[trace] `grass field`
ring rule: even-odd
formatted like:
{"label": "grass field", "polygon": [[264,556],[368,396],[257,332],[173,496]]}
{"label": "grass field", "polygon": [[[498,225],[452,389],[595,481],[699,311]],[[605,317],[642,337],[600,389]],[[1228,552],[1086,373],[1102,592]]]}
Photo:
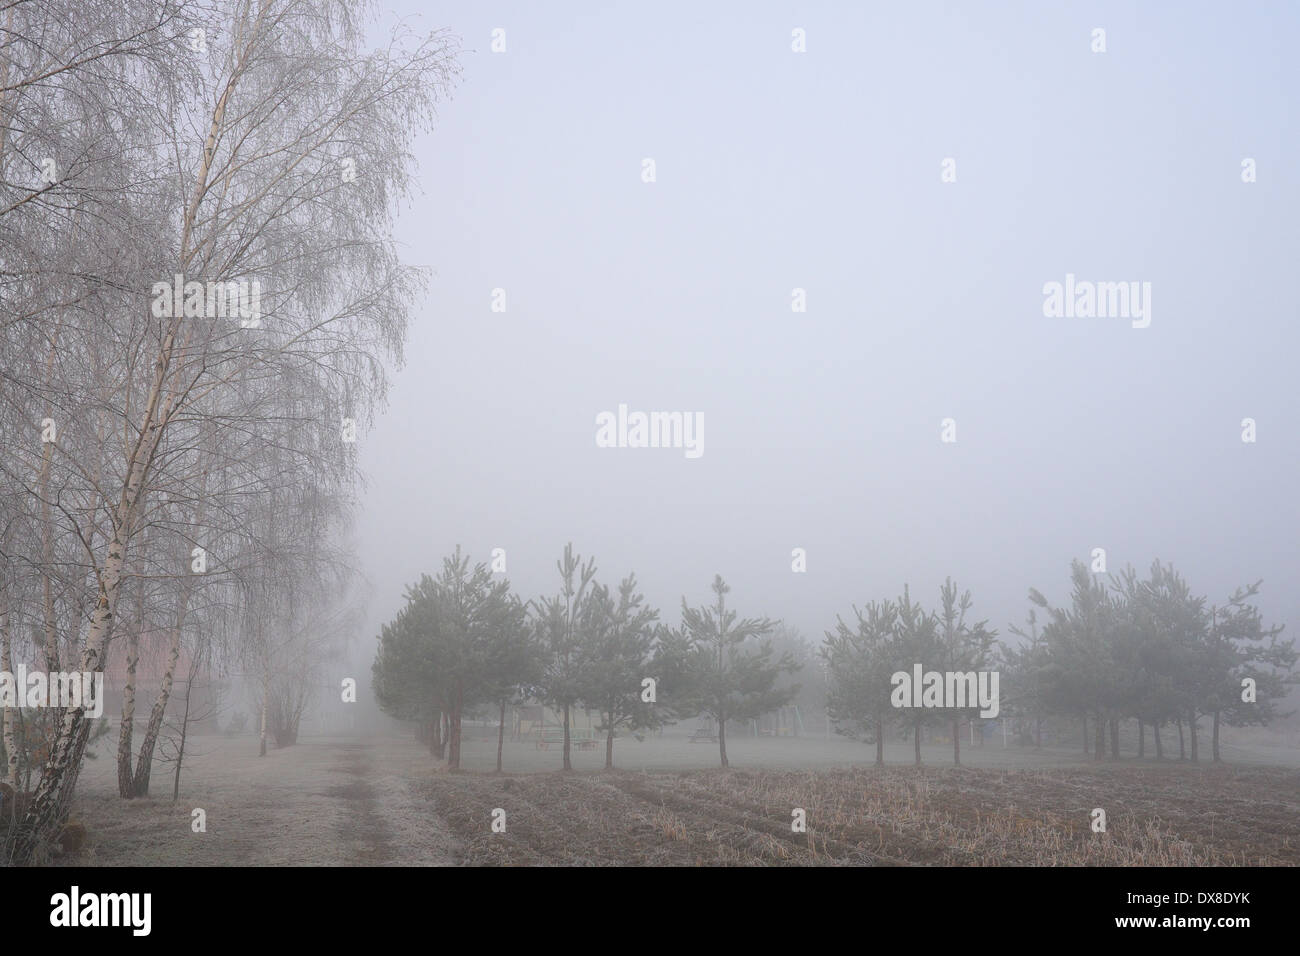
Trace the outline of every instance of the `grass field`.
{"label": "grass field", "polygon": [[[950,767],[950,747],[925,747],[923,768],[913,768],[910,744],[889,747],[885,769],[866,766],[874,754],[861,744],[839,739],[729,739],[730,771],[717,770],[717,746],[673,736],[618,740],[615,772],[603,772],[603,750],[574,752],[575,773],[557,773],[561,754],[528,743],[506,742],[506,775],[493,774],[496,740],[482,731],[464,741],[464,772],[438,770],[426,750],[407,738],[305,738],[299,745],[258,758],[255,738],[200,738],[178,802],[171,802],[171,777],[155,771],[153,799],[124,801],[116,796],[115,771],[108,753],[86,763],[75,814],[90,828],[90,844],[80,855],[55,861],[83,865],[802,865],[1161,865],[1295,865],[1300,862],[1300,755],[1288,747],[1224,742],[1225,765],[1132,760],[1090,766],[1076,753],[990,746],[963,749],[964,767]],[[1107,832],[1092,832],[1090,811],[1106,809]],[[790,830],[795,807],[806,811],[807,833]],[[191,831],[193,809],[206,811],[206,833]],[[492,832],[492,811],[505,810],[505,833]]]}

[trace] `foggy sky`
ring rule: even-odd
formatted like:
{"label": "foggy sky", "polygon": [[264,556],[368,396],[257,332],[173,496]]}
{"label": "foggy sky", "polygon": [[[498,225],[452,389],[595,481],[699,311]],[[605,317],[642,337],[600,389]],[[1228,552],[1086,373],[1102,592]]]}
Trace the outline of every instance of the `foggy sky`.
{"label": "foggy sky", "polygon": [[[854,604],[897,595],[905,582],[930,607],[946,575],[973,591],[975,613],[1000,631],[1024,618],[1030,585],[1065,602],[1070,560],[1104,546],[1110,570],[1170,560],[1212,602],[1261,577],[1265,620],[1297,623],[1295,297],[1300,136],[1287,102],[1296,89],[1300,17],[1293,5],[1089,4],[617,4],[409,3],[395,7],[423,29],[449,27],[463,39],[463,77],[435,132],[419,142],[422,194],[398,227],[410,261],[434,270],[386,415],[358,441],[370,482],[359,527],[364,568],[375,589],[357,658],[369,662],[378,625],[399,610],[403,588],[460,544],[479,560],[505,547],[511,583],[525,598],[558,590],[555,562],[567,541],[595,558],[607,584],[635,570],[650,601],[675,625],[681,597],[702,604],[715,572],[727,578],[740,613],[782,617],[814,641]],[[618,407],[703,413],[704,451],[596,448],[595,416]],[[1152,283],[1151,327],[1138,330],[1123,318],[1044,318],[1043,283],[1077,279]],[[807,548],[808,573],[791,573],[792,548]],[[1241,442],[1242,418],[1258,421],[1258,443]],[[791,312],[792,288],[807,289],[808,312]],[[942,418],[956,419],[958,442],[940,442]],[[1092,28],[1106,29],[1107,53],[1090,52]],[[506,29],[507,53],[489,52],[494,27]],[[940,183],[943,158],[956,159],[957,183]],[[1242,158],[1256,159],[1258,182],[1241,182]],[[791,53],[793,28],[807,30],[807,53]],[[641,182],[642,158],[656,160],[657,183]],[[495,287],[506,289],[508,312],[489,310]]]}

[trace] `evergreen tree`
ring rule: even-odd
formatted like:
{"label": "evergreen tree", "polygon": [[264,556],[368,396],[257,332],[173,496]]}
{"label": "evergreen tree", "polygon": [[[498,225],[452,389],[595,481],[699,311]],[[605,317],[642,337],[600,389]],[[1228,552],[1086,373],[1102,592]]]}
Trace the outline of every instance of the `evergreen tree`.
{"label": "evergreen tree", "polygon": [[[941,589],[940,608],[936,615],[937,637],[939,657],[935,662],[940,670],[963,674],[987,669],[996,639],[996,631],[988,630],[986,620],[971,624],[966,620],[973,602],[969,590],[960,593],[951,578],[947,578]],[[951,722],[954,764],[960,765],[960,739],[959,727],[962,716],[972,721],[978,716],[980,708],[976,705],[962,708],[945,708]]]}
{"label": "evergreen tree", "polygon": [[[924,670],[930,662],[940,659],[941,651],[937,618],[911,599],[909,588],[905,585],[903,595],[898,599],[893,650],[900,665],[895,669],[911,674],[916,664],[921,664]],[[922,764],[921,743],[923,727],[940,719],[928,708],[917,706],[897,710],[897,720],[912,736],[914,748],[914,762],[918,767]],[[913,688],[913,695],[920,695],[921,688]]]}
{"label": "evergreen tree", "polygon": [[1122,608],[1121,602],[1113,599],[1106,585],[1095,580],[1083,562],[1072,562],[1072,589],[1070,608],[1053,607],[1039,591],[1031,588],[1030,601],[1048,611],[1050,619],[1043,632],[1051,662],[1045,672],[1045,692],[1052,707],[1059,712],[1077,713],[1095,720],[1095,740],[1094,759],[1104,759],[1106,744],[1106,724],[1117,717],[1116,709],[1123,699],[1116,688],[1120,684],[1114,650],[1114,640]]}
{"label": "evergreen tree", "polygon": [[716,597],[712,605],[690,608],[682,601],[682,627],[672,644],[680,663],[681,680],[677,690],[681,706],[709,716],[717,723],[721,766],[729,766],[726,750],[726,722],[733,719],[754,719],[788,703],[798,692],[798,686],[778,688],[777,681],[781,674],[796,671],[797,666],[788,652],[775,659],[771,642],[767,639],[776,623],[766,618],[738,618],[737,613],[726,606],[726,595],[731,589],[718,574],[711,587]]}
{"label": "evergreen tree", "polygon": [[1036,612],[1032,608],[1027,615],[1025,628],[1010,625],[1009,630],[1026,642],[1020,647],[1000,646],[998,653],[998,665],[1002,673],[1002,708],[1011,715],[1032,721],[1034,730],[1032,740],[1035,748],[1042,747],[1042,724],[1047,711],[1043,690],[1044,675],[1048,664],[1047,645],[1038,627]]}
{"label": "evergreen tree", "polygon": [[[1212,752],[1214,761],[1220,761],[1219,732],[1221,720],[1233,726],[1263,725],[1292,714],[1280,709],[1289,688],[1300,680],[1292,671],[1298,659],[1293,639],[1281,640],[1283,625],[1264,626],[1259,609],[1253,603],[1261,582],[1240,588],[1229,598],[1225,608],[1212,610],[1211,640],[1215,670],[1204,705],[1213,718]],[[1253,681],[1253,694],[1246,691],[1246,679]]]}
{"label": "evergreen tree", "polygon": [[612,769],[615,732],[620,729],[637,730],[658,726],[662,721],[654,702],[643,700],[643,679],[651,676],[657,611],[645,605],[644,596],[636,591],[635,575],[630,575],[621,582],[617,597],[601,584],[594,585],[582,622],[579,667],[582,703],[600,714],[600,728],[606,735],[605,769]]}
{"label": "evergreen tree", "polygon": [[470,565],[470,559],[458,547],[454,555],[444,559],[443,571],[436,580],[426,575],[407,591],[407,605],[381,633],[380,646],[372,669],[381,706],[395,716],[422,715],[435,710],[446,717],[446,757],[449,769],[459,769],[461,753],[461,722],[466,708],[487,701],[498,702],[501,685],[513,679],[512,667],[526,668],[526,647],[517,637],[523,629],[523,608],[510,592],[508,580],[494,581],[486,564]]}
{"label": "evergreen tree", "polygon": [[534,618],[537,640],[543,649],[544,661],[540,690],[545,702],[563,713],[563,770],[571,770],[571,710],[583,698],[582,649],[583,641],[582,625],[592,619],[586,605],[591,599],[591,585],[596,571],[593,559],[584,565],[569,543],[557,565],[562,581],[562,591],[556,596],[536,602]]}
{"label": "evergreen tree", "polygon": [[821,654],[827,673],[827,706],[829,715],[839,723],[848,725],[851,735],[860,730],[871,735],[875,745],[875,764],[884,765],[885,727],[893,720],[890,676],[907,665],[898,656],[895,642],[899,609],[892,601],[868,603],[864,608],[853,607],[855,622],[852,627],[839,616],[834,631],[827,631]]}

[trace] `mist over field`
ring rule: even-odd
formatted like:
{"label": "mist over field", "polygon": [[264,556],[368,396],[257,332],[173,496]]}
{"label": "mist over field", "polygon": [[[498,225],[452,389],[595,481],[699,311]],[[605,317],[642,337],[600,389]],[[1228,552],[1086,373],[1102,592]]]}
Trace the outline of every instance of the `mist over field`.
{"label": "mist over field", "polygon": [[1300,672],[1292,628],[1300,620],[1293,273],[1300,188],[1295,5],[746,3],[618,5],[314,0],[15,0],[0,20],[0,860],[15,867],[475,866],[930,866],[1277,867],[1300,863]]}
{"label": "mist over field", "polygon": [[[723,573],[740,601],[818,638],[849,605],[911,587],[932,594],[949,574],[974,592],[979,613],[1001,629],[1024,616],[1028,586],[1063,598],[1071,560],[1104,546],[1110,567],[1172,561],[1201,592],[1217,596],[1261,577],[1267,617],[1295,621],[1300,563],[1289,533],[1300,521],[1291,480],[1300,447],[1286,417],[1297,334],[1287,290],[1298,180],[1291,174],[1295,9],[1267,4],[1245,15],[1159,5],[910,5],[897,9],[824,4],[795,12],[765,4],[656,12],[449,8],[443,18],[416,3],[422,25],[450,25],[465,38],[464,77],[437,128],[418,146],[423,193],[398,225],[413,260],[436,270],[385,414],[358,445],[369,479],[360,549],[377,591],[370,622],[386,621],[404,586],[459,544],[480,560],[506,547],[511,581],[525,595],[550,590],[555,558],[568,540],[617,578],[634,569],[657,607],[706,599],[713,574]],[[633,410],[696,410],[706,419],[704,455],[596,448],[595,416],[624,402]],[[1152,283],[1152,322],[1142,330],[1123,318],[1045,318],[1043,284],[1079,280]],[[792,548],[808,549],[808,574],[790,574]],[[506,29],[507,53],[490,53],[493,28]],[[1258,442],[1240,441],[1244,417],[1258,422]],[[1106,28],[1106,53],[1091,53],[1093,27]],[[793,28],[807,31],[807,53],[791,52]],[[938,440],[946,417],[958,424],[955,444]],[[656,183],[641,182],[642,158],[656,160]],[[807,312],[791,312],[793,289],[807,290]],[[1241,182],[1243,158],[1256,160],[1257,181]],[[491,311],[495,288],[505,289],[507,312]],[[942,183],[944,159],[955,159],[956,182]]]}

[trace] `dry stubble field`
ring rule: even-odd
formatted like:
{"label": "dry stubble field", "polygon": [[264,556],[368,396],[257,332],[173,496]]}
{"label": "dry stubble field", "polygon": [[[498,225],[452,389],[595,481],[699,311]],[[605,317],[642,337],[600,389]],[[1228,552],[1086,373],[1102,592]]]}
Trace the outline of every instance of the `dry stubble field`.
{"label": "dry stubble field", "polygon": [[[701,769],[716,759],[716,749],[673,738],[618,742],[623,769],[602,772],[603,751],[575,753],[575,773],[552,772],[560,754],[523,743],[507,744],[506,765],[525,771],[497,776],[480,768],[452,774],[434,768],[427,752],[407,738],[307,738],[299,745],[258,758],[254,738],[203,738],[177,803],[170,801],[171,778],[155,774],[155,799],[118,800],[108,754],[87,763],[75,813],[91,830],[90,846],[81,855],[56,862],[83,865],[1031,865],[1294,865],[1300,862],[1300,775],[1290,751],[1225,753],[1255,762],[1222,766],[1125,761],[1117,765],[1069,765],[1076,755],[979,749],[965,752],[966,768],[945,767],[946,749],[927,747],[923,769],[900,765],[911,756],[903,746],[887,755],[896,764],[880,769],[862,765],[871,755],[848,741],[737,740],[730,748],[735,769]],[[467,766],[491,768],[496,740],[472,739],[466,742]],[[1107,833],[1092,833],[1088,813],[1097,806],[1108,812]],[[791,810],[806,810],[808,833],[791,833]],[[191,832],[191,810],[206,810],[207,833]],[[506,810],[506,832],[491,832],[493,809]]]}

